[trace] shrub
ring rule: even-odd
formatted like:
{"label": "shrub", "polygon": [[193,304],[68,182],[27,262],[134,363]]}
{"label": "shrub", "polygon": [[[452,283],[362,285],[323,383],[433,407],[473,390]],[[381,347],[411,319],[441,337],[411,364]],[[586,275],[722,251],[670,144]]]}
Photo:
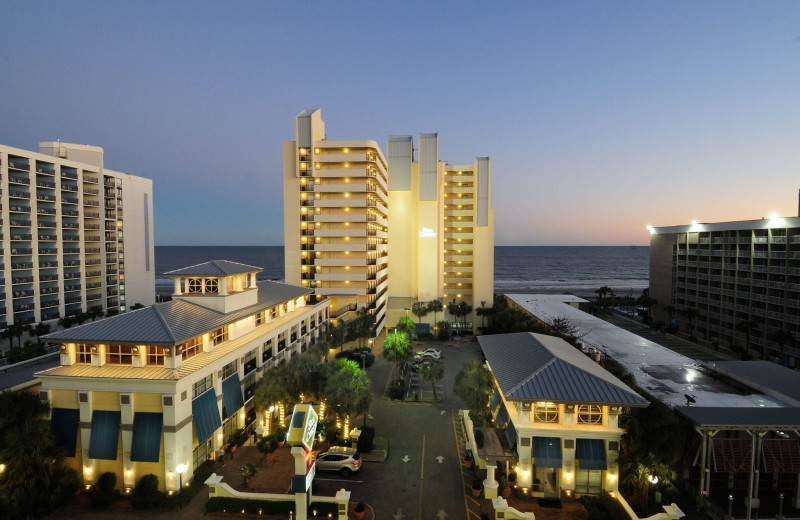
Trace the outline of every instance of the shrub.
{"label": "shrub", "polygon": [[361,348],[353,350],[347,350],[337,353],[335,357],[337,359],[346,359],[354,361],[361,367],[362,365],[362,351],[367,354],[363,360],[365,369],[372,366],[375,360],[374,354],[367,348]]}
{"label": "shrub", "polygon": [[484,439],[483,435],[482,430],[478,428],[474,428],[474,430],[473,430],[476,446],[479,449],[483,447],[484,443]]}
{"label": "shrub", "polygon": [[93,509],[105,509],[109,508],[115,499],[119,496],[119,492],[115,489],[117,477],[115,473],[107,472],[102,474],[95,485],[92,493],[90,496],[90,504]]}
{"label": "shrub", "polygon": [[601,495],[596,497],[582,497],[580,500],[587,512],[587,517],[593,520],[628,520],[629,518],[626,512],[619,502],[607,495]]}
{"label": "shrub", "polygon": [[155,507],[160,504],[162,495],[158,489],[158,477],[153,474],[149,474],[142,477],[135,486],[131,500],[131,504],[134,509],[147,509]]}
{"label": "shrub", "polygon": [[393,400],[403,400],[404,392],[404,388],[402,384],[392,384],[389,389],[389,398]]}
{"label": "shrub", "polygon": [[361,428],[361,434],[359,438],[358,445],[357,449],[363,453],[368,453],[372,450],[375,432],[375,428],[371,426],[366,426]]}

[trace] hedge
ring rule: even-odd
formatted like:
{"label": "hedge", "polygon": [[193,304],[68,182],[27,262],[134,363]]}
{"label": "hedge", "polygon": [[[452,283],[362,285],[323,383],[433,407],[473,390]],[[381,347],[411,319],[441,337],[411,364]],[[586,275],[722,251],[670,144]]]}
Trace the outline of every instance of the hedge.
{"label": "hedge", "polygon": [[[248,499],[242,499],[227,497],[211,497],[206,504],[206,513],[212,513],[223,512],[251,514],[286,514],[293,513],[295,508],[295,501],[272,501]],[[312,502],[309,508],[309,512],[317,511],[316,516],[338,515],[338,505],[335,503],[330,503]]]}

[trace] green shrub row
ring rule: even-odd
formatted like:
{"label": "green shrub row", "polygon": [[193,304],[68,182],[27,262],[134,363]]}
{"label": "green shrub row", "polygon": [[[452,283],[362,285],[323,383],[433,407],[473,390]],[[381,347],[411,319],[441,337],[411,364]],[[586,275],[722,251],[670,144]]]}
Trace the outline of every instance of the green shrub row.
{"label": "green shrub row", "polygon": [[[211,497],[206,504],[206,512],[211,513],[226,512],[233,513],[256,514],[287,514],[294,513],[295,506],[294,502],[284,502],[260,500],[231,498],[232,497]],[[309,508],[309,512],[315,516],[338,515],[338,505],[334,503],[328,503],[312,502]]]}
{"label": "green shrub row", "polygon": [[131,499],[131,504],[134,509],[169,508],[176,508],[187,503],[205,486],[205,482],[215,470],[216,462],[210,460],[205,462],[195,470],[191,483],[183,489],[181,493],[169,494],[158,490],[159,482],[158,477],[151,474],[143,476],[135,486]]}
{"label": "green shrub row", "polygon": [[389,387],[389,398],[393,400],[403,400],[404,392],[404,388],[402,384],[394,384]]}

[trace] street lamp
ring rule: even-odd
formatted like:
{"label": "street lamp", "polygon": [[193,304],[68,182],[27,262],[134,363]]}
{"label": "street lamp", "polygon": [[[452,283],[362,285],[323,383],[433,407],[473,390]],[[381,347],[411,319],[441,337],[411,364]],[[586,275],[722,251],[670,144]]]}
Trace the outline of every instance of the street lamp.
{"label": "street lamp", "polygon": [[409,316],[408,314],[410,310],[410,308],[404,308],[404,309],[406,312],[406,318],[410,317]]}
{"label": "street lamp", "polygon": [[179,511],[182,506],[182,476],[183,472],[185,472],[187,468],[186,464],[182,463],[176,466],[176,471],[179,476]]}

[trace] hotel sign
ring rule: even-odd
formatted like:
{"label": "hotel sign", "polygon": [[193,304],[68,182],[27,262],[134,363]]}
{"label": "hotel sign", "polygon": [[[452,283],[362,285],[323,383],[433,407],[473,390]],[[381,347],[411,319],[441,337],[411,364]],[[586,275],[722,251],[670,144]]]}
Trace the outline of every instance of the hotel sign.
{"label": "hotel sign", "polygon": [[299,404],[295,406],[287,438],[288,442],[293,446],[303,446],[308,450],[312,450],[316,428],[318,421],[318,416],[311,405],[307,404]]}
{"label": "hotel sign", "polygon": [[436,237],[437,233],[432,229],[431,228],[423,227],[421,231],[419,233],[419,237]]}

